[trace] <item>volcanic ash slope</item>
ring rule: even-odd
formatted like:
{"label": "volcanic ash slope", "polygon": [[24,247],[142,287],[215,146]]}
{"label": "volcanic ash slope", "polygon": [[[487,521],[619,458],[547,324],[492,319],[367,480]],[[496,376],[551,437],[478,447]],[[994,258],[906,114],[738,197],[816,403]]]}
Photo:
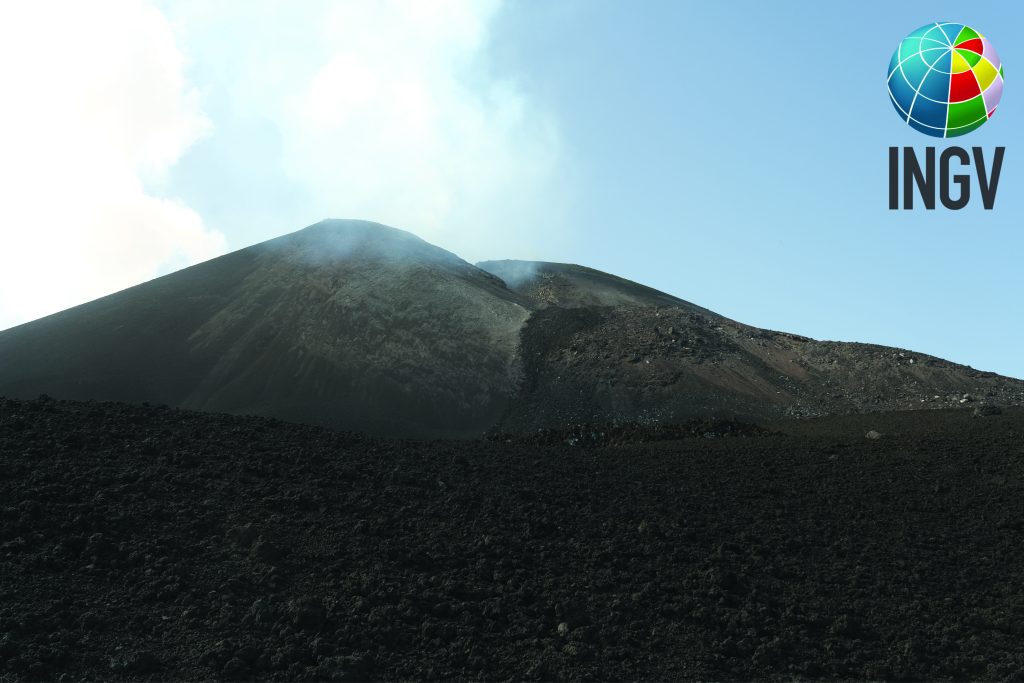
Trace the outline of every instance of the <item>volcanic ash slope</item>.
{"label": "volcanic ash slope", "polygon": [[301,231],[220,257],[0,334],[0,395],[31,396],[43,393],[70,398],[161,402],[191,409],[267,416],[394,435],[455,435],[481,432],[497,421],[507,402],[518,334],[530,311],[499,279],[406,232],[362,221],[325,221]]}
{"label": "volcanic ash slope", "polygon": [[1008,405],[1024,403],[1024,382],[906,350],[868,344],[818,341],[802,336],[748,326],[643,285],[577,265],[512,261],[489,261],[477,265],[501,277],[536,310],[520,333],[524,381],[501,426],[508,431],[525,431],[568,424],[623,422],[662,423],[709,416],[734,417],[756,420],[889,410],[976,406],[983,403]]}
{"label": "volcanic ash slope", "polygon": [[884,410],[1022,403],[1024,383],[904,350],[861,344],[823,342],[747,326],[691,303],[628,280],[577,265],[515,261],[487,261],[475,266],[406,232],[364,221],[330,220],[0,333],[0,395],[31,398],[43,393],[62,398],[157,402],[197,410],[261,415],[389,436],[475,436],[488,430],[527,431],[576,423],[669,422],[707,416],[763,419]]}

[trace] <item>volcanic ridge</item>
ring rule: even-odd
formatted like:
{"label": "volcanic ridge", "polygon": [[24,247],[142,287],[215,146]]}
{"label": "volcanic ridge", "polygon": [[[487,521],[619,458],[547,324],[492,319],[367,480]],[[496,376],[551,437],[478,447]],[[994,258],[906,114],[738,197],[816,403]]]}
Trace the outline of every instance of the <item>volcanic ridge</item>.
{"label": "volcanic ridge", "polygon": [[473,265],[406,232],[368,221],[327,220],[286,236],[252,246],[0,333],[0,395],[29,398],[43,393],[62,398],[155,402],[195,410],[259,415],[390,436],[477,436],[490,431],[522,432],[581,423],[665,423],[697,417],[761,419],[881,410],[945,407],[982,402],[1010,405],[1024,401],[1024,383],[909,351],[866,344],[824,342],[748,326],[649,287],[578,265],[493,260]]}

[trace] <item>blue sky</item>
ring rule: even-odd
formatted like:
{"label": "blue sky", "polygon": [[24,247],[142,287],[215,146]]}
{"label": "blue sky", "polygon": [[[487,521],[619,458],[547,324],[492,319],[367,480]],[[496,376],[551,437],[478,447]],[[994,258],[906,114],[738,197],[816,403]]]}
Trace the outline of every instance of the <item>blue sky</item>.
{"label": "blue sky", "polygon": [[[581,263],[648,284],[749,324],[826,339],[862,341],[903,347],[1024,378],[1021,265],[1020,110],[1014,85],[1024,11],[1011,4],[934,2],[871,4],[574,0],[481,2],[444,0],[436,12],[419,11],[426,3],[205,3],[120,0],[116,15],[76,17],[77,33],[44,45],[76,51],[45,61],[33,37],[53,31],[45,11],[0,21],[0,44],[24,37],[17,61],[40,71],[15,83],[18,106],[0,116],[0,127],[25,149],[0,169],[14,199],[0,200],[15,248],[0,256],[0,329],[330,217],[364,217],[407,229],[470,260],[516,257]],[[927,138],[901,123],[888,101],[885,79],[890,56],[906,33],[934,20],[966,22],[990,38],[1006,66],[1009,85],[995,119],[955,144]],[[1007,147],[996,209],[888,211],[887,152],[890,145]],[[39,174],[25,173],[25,159],[41,159]],[[14,286],[34,275],[32,297]],[[67,64],[82,65],[66,89]],[[53,167],[72,169],[55,180]]]}
{"label": "blue sky", "polygon": [[[573,4],[513,4],[502,17],[496,53],[503,67],[517,71],[559,117],[583,197],[573,208],[572,224],[584,227],[585,239],[574,245],[575,260],[636,279],[747,323],[827,339],[864,341],[911,348],[981,368],[1024,377],[1021,195],[1024,161],[1018,162],[1022,118],[1013,82],[1022,31],[1021,10],[1013,4],[912,2],[872,5],[868,3],[713,3],[645,2],[643,14],[627,3],[586,0]],[[1006,66],[1009,84],[997,115],[979,130],[954,142],[932,140],[900,122],[888,100],[884,79],[890,56],[901,39],[919,26],[936,20],[967,22],[991,38]],[[977,201],[963,211],[887,210],[887,147],[959,144],[1007,148],[996,208],[985,212]]]}

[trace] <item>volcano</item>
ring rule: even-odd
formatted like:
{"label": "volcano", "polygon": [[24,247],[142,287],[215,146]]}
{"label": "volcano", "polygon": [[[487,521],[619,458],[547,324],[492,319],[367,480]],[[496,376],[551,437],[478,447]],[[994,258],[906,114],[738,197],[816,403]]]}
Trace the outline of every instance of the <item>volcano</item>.
{"label": "volcano", "polygon": [[504,412],[515,369],[513,358],[520,328],[531,312],[501,280],[404,231],[359,221],[326,221],[289,235],[243,249],[0,334],[0,395],[33,396],[41,393],[70,398],[153,402],[206,411],[261,415],[377,433],[451,435],[480,432],[497,421]]}
{"label": "volcano", "polygon": [[864,344],[829,342],[751,327],[649,287],[578,265],[493,260],[473,265],[406,232],[367,221],[327,220],[291,234],[249,247],[0,333],[0,395],[28,398],[46,394],[61,398],[160,403],[193,410],[264,416],[389,436],[477,436],[489,430],[530,431],[579,423],[661,423],[708,416],[757,419],[887,410],[1024,403],[1024,382],[900,349]]}

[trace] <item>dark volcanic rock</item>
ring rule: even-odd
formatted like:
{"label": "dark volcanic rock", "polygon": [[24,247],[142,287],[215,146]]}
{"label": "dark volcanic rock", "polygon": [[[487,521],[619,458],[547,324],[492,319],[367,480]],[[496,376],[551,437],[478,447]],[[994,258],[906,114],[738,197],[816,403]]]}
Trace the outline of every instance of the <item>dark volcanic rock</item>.
{"label": "dark volcanic rock", "polygon": [[993,405],[983,405],[975,408],[974,409],[972,414],[976,417],[988,417],[1002,414],[1002,410],[1000,407]]}
{"label": "dark volcanic rock", "polygon": [[327,617],[327,611],[321,600],[317,598],[304,598],[289,602],[287,608],[288,615],[292,622],[297,628],[308,631],[318,631],[323,625]]}
{"label": "dark volcanic rock", "polygon": [[649,304],[608,307],[544,307],[534,312],[521,331],[522,383],[501,424],[502,430],[525,432],[580,423],[638,423],[649,425],[701,418],[773,419],[783,417],[970,406],[963,398],[967,391],[987,396],[992,402],[1008,405],[1024,404],[1024,382],[976,370],[931,357],[873,345],[816,341],[808,338],[758,329],[697,311],[692,305],[665,306]]}
{"label": "dark volcanic rock", "polygon": [[[518,679],[569,680],[739,680],[844,679],[1010,680],[1023,669],[1024,549],[1024,410],[1015,407],[979,420],[962,410],[856,415],[731,428],[726,421],[658,428],[594,426],[612,437],[567,444],[563,434],[470,441],[393,442],[280,422],[121,404],[0,400],[0,643],[0,680],[321,680]],[[287,550],[271,565],[251,555],[263,542]],[[871,428],[887,435],[876,442],[863,438]]]}
{"label": "dark volcanic rock", "polygon": [[278,547],[271,543],[260,538],[251,549],[251,556],[255,559],[264,562],[272,564],[281,559],[282,555],[282,551]]}

